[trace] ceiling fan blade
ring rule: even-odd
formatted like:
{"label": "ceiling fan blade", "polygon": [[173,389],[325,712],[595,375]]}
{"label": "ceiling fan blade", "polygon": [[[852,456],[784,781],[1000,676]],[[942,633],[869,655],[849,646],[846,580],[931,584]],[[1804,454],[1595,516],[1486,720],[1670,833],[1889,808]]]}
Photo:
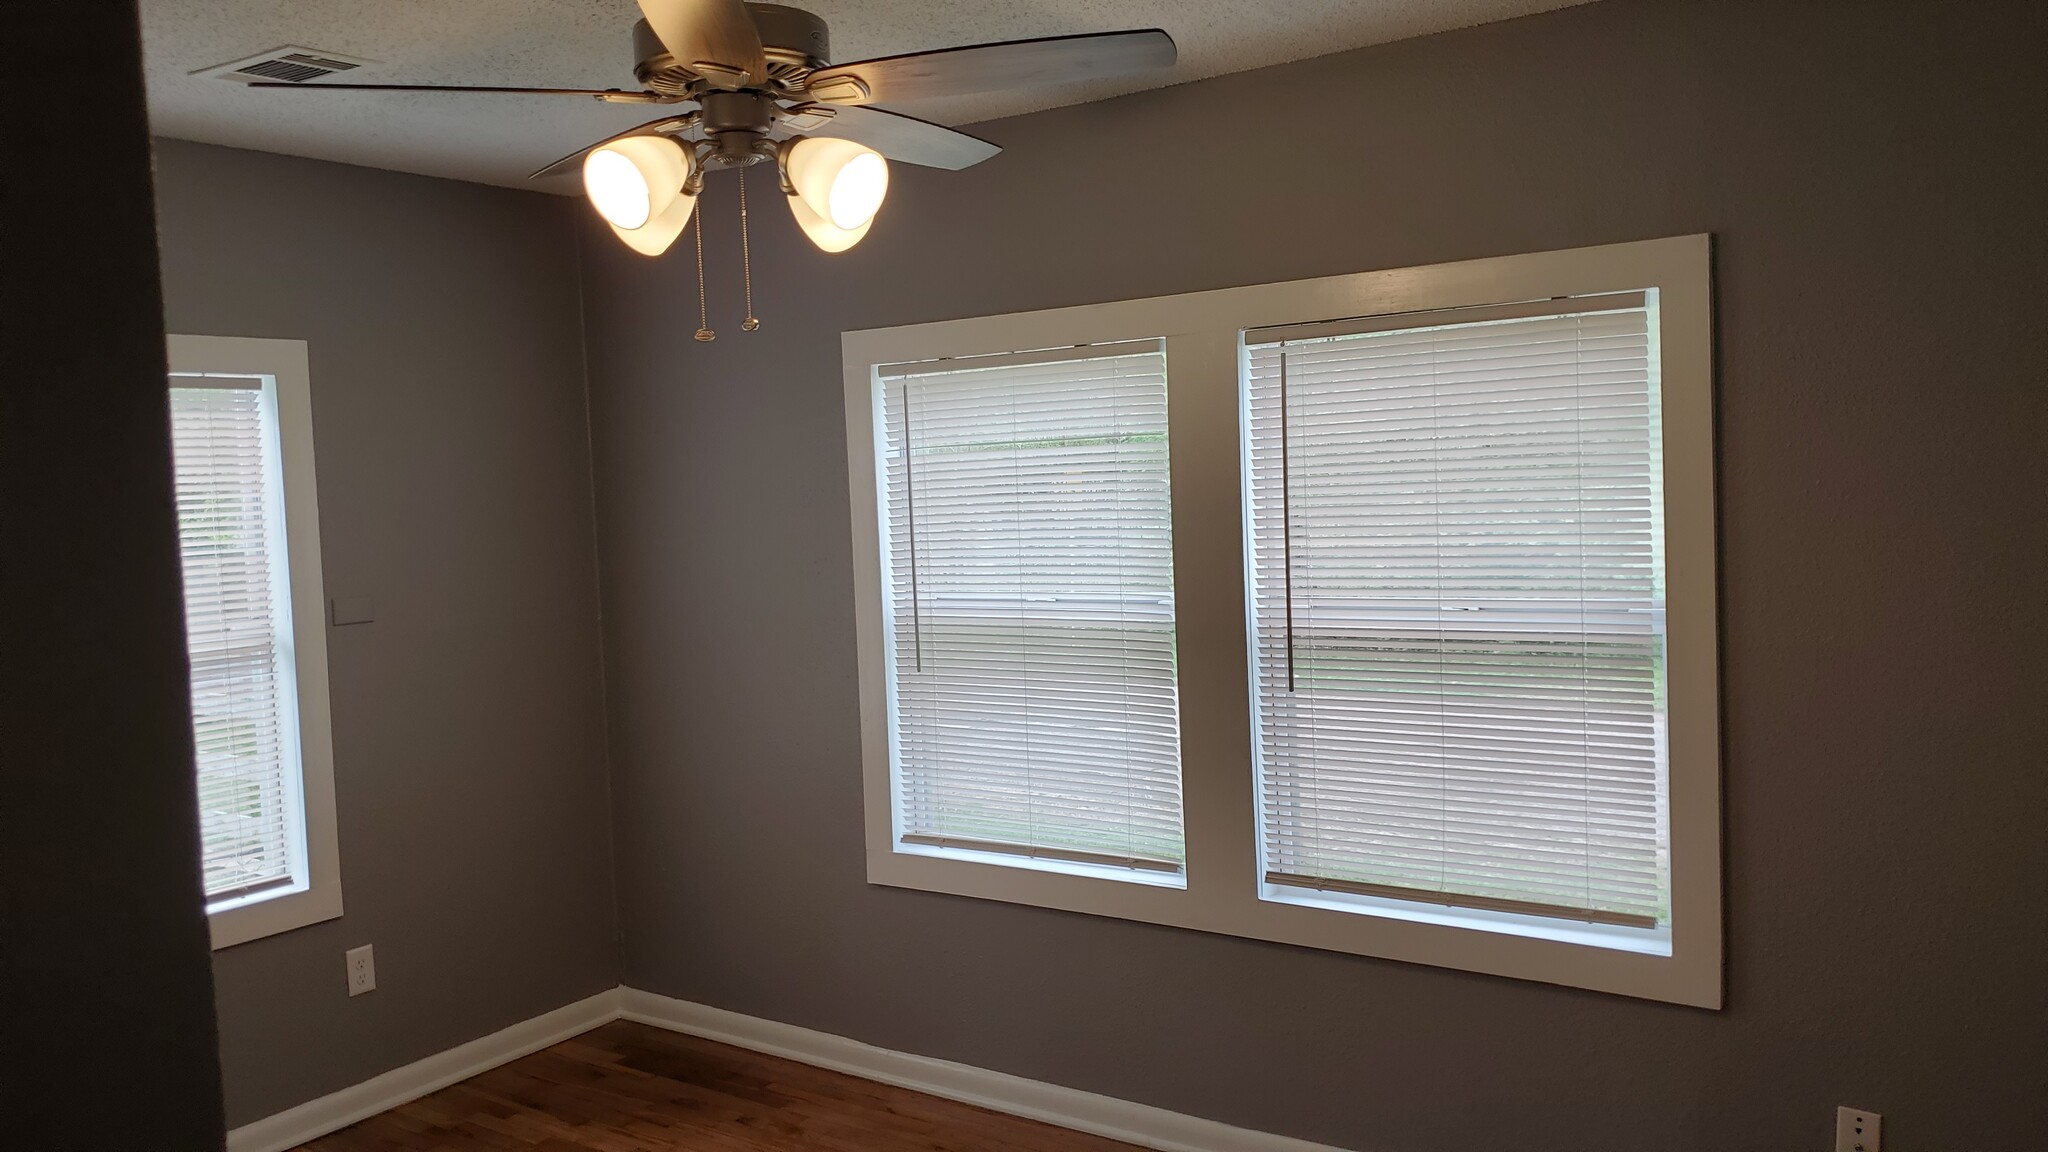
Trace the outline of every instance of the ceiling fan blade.
{"label": "ceiling fan blade", "polygon": [[739,88],[763,83],[767,77],[767,67],[760,35],[742,0],[638,0],[649,25],[677,62],[695,71],[720,88]]}
{"label": "ceiling fan blade", "polygon": [[661,134],[681,134],[698,123],[699,114],[693,111],[682,115],[666,117],[651,121],[586,146],[530,174],[528,180],[538,180],[575,171],[588,153],[616,141],[642,135]]}
{"label": "ceiling fan blade", "polygon": [[959,131],[913,117],[874,108],[844,106],[836,107],[812,105],[790,110],[800,112],[807,108],[832,114],[822,125],[807,131],[806,135],[847,139],[868,146],[891,160],[947,170],[965,169],[1002,151],[997,145]]}
{"label": "ceiling fan blade", "polygon": [[376,85],[329,83],[253,82],[246,87],[273,89],[371,91],[402,92],[440,92],[575,96],[615,103],[646,104],[680,103],[681,97],[646,91],[470,86],[432,85]]}
{"label": "ceiling fan blade", "polygon": [[813,100],[850,105],[923,99],[1104,78],[1173,65],[1177,56],[1173,39],[1161,29],[1148,29],[993,43],[846,63],[818,70],[809,78],[807,96]]}

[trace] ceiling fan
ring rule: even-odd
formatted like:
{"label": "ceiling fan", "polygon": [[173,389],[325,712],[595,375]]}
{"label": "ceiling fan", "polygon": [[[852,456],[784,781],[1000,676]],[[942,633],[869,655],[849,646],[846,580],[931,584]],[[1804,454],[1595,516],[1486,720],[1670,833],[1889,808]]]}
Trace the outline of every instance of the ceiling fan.
{"label": "ceiling fan", "polygon": [[999,147],[973,136],[871,105],[1110,77],[1174,64],[1176,45],[1164,30],[1148,29],[992,43],[838,64],[829,63],[828,27],[822,17],[793,7],[736,0],[638,0],[645,18],[632,27],[638,90],[395,85],[259,83],[251,87],[565,95],[614,103],[672,106],[674,112],[579,150],[532,173],[534,180],[582,168],[586,196],[620,239],[637,252],[658,256],[671,246],[690,219],[707,170],[774,161],[791,211],[807,236],[825,252],[844,251],[864,238],[887,192],[889,160],[955,171],[995,156]]}

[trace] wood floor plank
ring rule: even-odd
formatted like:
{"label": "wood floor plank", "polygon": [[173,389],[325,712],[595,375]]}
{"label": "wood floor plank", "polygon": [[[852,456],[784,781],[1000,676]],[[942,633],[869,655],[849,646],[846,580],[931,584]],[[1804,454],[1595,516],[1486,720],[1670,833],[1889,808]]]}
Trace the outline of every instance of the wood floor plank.
{"label": "wood floor plank", "polygon": [[297,1152],[1141,1152],[1130,1145],[636,1023],[618,1020],[302,1146]]}

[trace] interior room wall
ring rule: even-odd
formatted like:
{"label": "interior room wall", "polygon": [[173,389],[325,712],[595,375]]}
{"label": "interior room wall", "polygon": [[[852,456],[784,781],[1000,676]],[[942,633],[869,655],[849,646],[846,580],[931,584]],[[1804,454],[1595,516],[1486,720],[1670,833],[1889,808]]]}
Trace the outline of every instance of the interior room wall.
{"label": "interior room wall", "polygon": [[[0,185],[0,638],[0,1127],[7,1147],[57,1152],[153,1147],[201,1152],[222,1147],[222,1112],[200,875],[184,631],[171,477],[147,131],[133,2],[10,10],[0,42],[0,133],[11,155],[33,157]],[[47,50],[62,41],[94,45],[93,82],[80,85],[75,59]],[[63,116],[49,115],[49,92],[64,90]]]}
{"label": "interior room wall", "polygon": [[[1607,2],[977,127],[1008,152],[961,174],[894,167],[891,199],[865,243],[837,258],[809,249],[757,171],[752,259],[759,332],[742,334],[734,178],[715,175],[703,200],[714,344],[695,343],[696,274],[688,241],[658,262],[629,254],[584,215],[586,294],[625,982],[655,992],[1280,1133],[1388,1152],[1824,1147],[1838,1102],[1882,1110],[1891,1147],[2002,1149],[2032,1144],[2048,994],[2044,992],[2042,601],[2043,279],[2042,15],[2030,6]],[[865,883],[840,331],[1697,232],[1717,238],[1728,997],[1718,1012]]]}
{"label": "interior room wall", "polygon": [[[572,202],[540,195],[173,141],[157,142],[165,326],[170,332],[303,339],[309,346],[324,578],[329,597],[372,597],[374,622],[330,628],[328,638],[344,917],[213,954],[229,1122],[240,1125],[617,984],[590,474]],[[378,988],[355,999],[345,995],[343,951],[374,945]]]}

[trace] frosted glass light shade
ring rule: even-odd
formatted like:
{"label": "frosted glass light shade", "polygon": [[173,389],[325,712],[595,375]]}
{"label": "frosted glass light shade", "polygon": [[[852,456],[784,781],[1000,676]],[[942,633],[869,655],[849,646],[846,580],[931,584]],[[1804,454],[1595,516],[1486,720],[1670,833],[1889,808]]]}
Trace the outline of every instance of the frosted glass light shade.
{"label": "frosted glass light shade", "polygon": [[645,256],[659,256],[669,248],[687,225],[697,197],[678,194],[663,211],[652,216],[645,225],[636,229],[624,229],[611,224],[614,235],[631,248]]}
{"label": "frosted glass light shade", "polygon": [[812,210],[800,196],[793,195],[786,197],[797,223],[814,245],[829,254],[847,250],[864,238],[872,224],[872,217],[860,223],[857,228],[845,229],[838,227]]}
{"label": "frosted glass light shade", "polygon": [[851,141],[833,138],[807,138],[792,143],[784,163],[792,187],[815,215],[839,229],[849,231],[863,228],[876,215],[888,192],[888,165],[878,152]]}
{"label": "frosted glass light shade", "polygon": [[673,243],[689,219],[696,198],[681,192],[693,164],[687,152],[674,141],[662,136],[638,136],[615,141],[592,151],[584,161],[584,179],[587,198],[621,240],[636,251],[649,256],[660,255]]}

